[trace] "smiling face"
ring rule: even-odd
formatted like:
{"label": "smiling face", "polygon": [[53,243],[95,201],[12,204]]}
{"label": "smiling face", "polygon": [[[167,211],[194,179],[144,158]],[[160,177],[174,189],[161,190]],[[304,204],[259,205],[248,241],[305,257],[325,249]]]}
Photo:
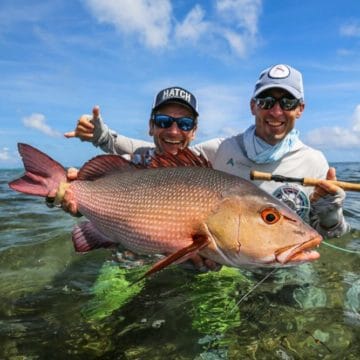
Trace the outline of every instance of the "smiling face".
{"label": "smiling face", "polygon": [[[274,145],[282,141],[290,131],[294,128],[296,120],[300,117],[305,107],[304,103],[300,103],[294,110],[287,111],[282,109],[278,101],[275,104],[271,109],[261,109],[252,98],[250,105],[252,114],[255,115],[256,135],[269,144]],[[279,88],[272,88],[261,93],[258,97],[272,96],[278,99],[282,97],[293,97],[286,91]]]}
{"label": "smiling face", "polygon": [[[166,152],[175,155],[181,150],[189,146],[190,142],[195,138],[196,127],[189,131],[184,131],[178,128],[176,122],[173,122],[169,128],[160,128],[154,124],[153,120],[150,120],[149,127],[150,127],[149,134],[153,137],[157,152],[162,153]],[[188,117],[194,118],[194,114],[189,107],[176,103],[166,103],[157,109],[156,113],[167,115],[175,118]]]}

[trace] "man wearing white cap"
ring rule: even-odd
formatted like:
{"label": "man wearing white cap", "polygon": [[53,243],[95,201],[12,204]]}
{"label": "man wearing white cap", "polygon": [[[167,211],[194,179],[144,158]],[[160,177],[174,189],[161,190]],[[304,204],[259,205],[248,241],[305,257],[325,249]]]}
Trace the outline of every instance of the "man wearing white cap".
{"label": "man wearing white cap", "polygon": [[[212,163],[214,168],[229,173],[248,179],[251,169],[267,172],[275,172],[279,175],[302,178],[309,177],[332,180],[336,179],[335,168],[330,168],[327,161],[322,153],[302,143],[299,137],[299,132],[295,128],[296,120],[300,118],[305,108],[302,76],[299,71],[288,65],[278,64],[262,71],[256,83],[250,103],[251,111],[255,118],[255,124],[251,126],[244,132],[232,137],[224,139],[213,139],[190,148],[205,156]],[[291,184],[281,184],[271,181],[257,181],[258,186],[286,203],[325,237],[341,236],[350,229],[344,218],[342,208],[346,193],[340,188],[325,182],[314,188]],[[149,143],[118,136],[109,130],[99,117],[96,123],[92,143],[99,146],[98,139],[117,139],[116,150],[110,149],[111,140],[102,142],[101,147],[105,150],[121,154],[125,151],[132,153],[145,146],[149,147]]]}
{"label": "man wearing white cap", "polygon": [[[300,118],[305,108],[302,76],[300,72],[288,65],[278,64],[262,71],[256,83],[250,103],[251,111],[255,118],[255,124],[249,127],[245,132],[226,139],[218,146],[214,156],[209,159],[216,169],[249,179],[251,169],[292,177],[312,177],[322,179],[336,180],[335,168],[330,168],[327,161],[322,153],[302,143],[299,137],[299,132],[295,128],[296,120]],[[344,218],[342,208],[346,193],[339,187],[324,183],[314,188],[291,184],[282,184],[272,181],[257,181],[258,186],[286,203],[325,237],[341,236],[350,229]],[[195,147],[201,152],[206,153],[211,141],[201,144]]]}

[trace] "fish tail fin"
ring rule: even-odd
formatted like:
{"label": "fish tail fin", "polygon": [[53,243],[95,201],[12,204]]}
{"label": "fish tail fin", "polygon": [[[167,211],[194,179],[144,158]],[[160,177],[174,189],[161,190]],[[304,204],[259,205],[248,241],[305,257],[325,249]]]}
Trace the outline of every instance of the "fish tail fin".
{"label": "fish tail fin", "polygon": [[27,144],[19,143],[18,146],[18,150],[22,158],[25,170],[25,174],[21,177],[8,183],[10,189],[27,194],[46,197],[51,191],[55,191],[61,182],[66,182],[66,171],[63,166],[41,151]]}

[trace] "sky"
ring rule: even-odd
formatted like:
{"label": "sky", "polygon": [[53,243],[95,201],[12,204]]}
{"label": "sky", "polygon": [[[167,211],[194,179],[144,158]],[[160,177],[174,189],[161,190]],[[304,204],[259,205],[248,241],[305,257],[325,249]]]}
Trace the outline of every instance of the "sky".
{"label": "sky", "polygon": [[196,143],[220,136],[231,136],[244,130],[254,122],[249,106],[254,85],[261,71],[270,66],[281,63],[293,66],[303,73],[306,105],[303,115],[296,123],[304,143],[323,151],[329,161],[360,161],[360,1],[354,0],[294,0],[290,1],[270,0],[209,0],[205,1],[173,0],[0,0],[0,168],[16,168],[23,167],[17,151],[17,142],[27,143],[42,150],[65,166],[78,166],[102,151],[90,143],[64,137],[63,133],[74,129],[80,116],[90,112],[94,105],[99,105],[103,119],[111,129],[130,137],[148,140],[148,121],[154,96],[160,89],[171,86],[181,86],[191,91],[198,99],[200,115]]}

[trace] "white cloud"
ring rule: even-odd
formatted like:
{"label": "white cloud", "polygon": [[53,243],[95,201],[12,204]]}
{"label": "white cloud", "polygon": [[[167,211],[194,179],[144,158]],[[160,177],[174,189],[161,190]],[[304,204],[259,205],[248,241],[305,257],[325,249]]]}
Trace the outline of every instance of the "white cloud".
{"label": "white cloud", "polygon": [[227,22],[231,23],[235,23],[236,27],[242,28],[250,35],[252,36],[257,34],[258,26],[258,20],[261,10],[261,0],[216,0],[216,9],[221,17]]}
{"label": "white cloud", "polygon": [[121,32],[127,34],[134,34],[138,35],[145,45],[151,48],[157,48],[166,47],[168,43],[171,26],[172,9],[170,0],[123,0],[119,1],[111,0],[87,0],[87,3],[94,16],[101,22],[109,23],[115,26]]}
{"label": "white cloud", "polygon": [[245,57],[247,53],[248,46],[247,45],[247,41],[246,37],[232,31],[224,30],[223,33],[224,38],[228,41],[229,45],[235,53],[236,54],[240,57]]}
{"label": "white cloud", "polygon": [[86,0],[87,5],[95,18],[100,22],[112,24],[121,33],[127,35],[135,35],[149,48],[165,48],[184,45],[197,45],[202,49],[217,55],[222,52],[224,43],[237,57],[245,57],[250,49],[254,47],[257,42],[256,37],[258,33],[258,21],[262,6],[262,0],[216,0],[215,5],[209,2],[210,9],[206,14],[203,7],[197,4],[188,12],[182,21],[177,20],[173,12],[171,0],[124,0],[120,1],[110,0]]}
{"label": "white cloud", "polygon": [[10,158],[9,149],[5,147],[1,149],[0,150],[0,161],[6,161],[10,160]]}
{"label": "white cloud", "polygon": [[340,27],[340,34],[344,36],[356,37],[360,37],[360,23],[352,21]]}
{"label": "white cloud", "polygon": [[258,31],[258,21],[261,11],[261,0],[217,0],[215,4],[215,9],[213,17],[206,19],[204,10],[198,4],[188,13],[183,22],[178,24],[175,31],[175,35],[178,40],[189,40],[193,42],[197,42],[203,49],[204,47],[211,48],[214,53],[220,52],[221,42],[226,44],[236,56],[244,58],[256,42],[256,38]]}
{"label": "white cloud", "polygon": [[353,126],[353,130],[357,132],[360,132],[360,104],[358,105],[357,105],[353,114],[352,119]]}
{"label": "white cloud", "polygon": [[198,41],[201,36],[206,32],[209,31],[210,26],[209,22],[204,21],[205,12],[200,5],[197,5],[188,13],[183,22],[177,25],[175,31],[175,38],[182,40]]}
{"label": "white cloud", "polygon": [[54,137],[58,137],[63,135],[59,132],[53,129],[48,125],[46,124],[46,120],[44,114],[34,113],[29,116],[22,119],[23,124],[27,127],[35,129],[45,134]]}
{"label": "white cloud", "polygon": [[334,127],[324,127],[312,130],[307,135],[307,142],[311,145],[321,148],[325,149],[334,148],[340,149],[340,148],[344,149],[349,148],[360,147],[360,103],[355,109],[352,118],[352,126],[349,128],[344,128],[336,126]]}
{"label": "white cloud", "polygon": [[16,152],[12,152],[6,147],[2,147],[4,148],[0,148],[0,164],[3,166],[12,166],[17,163],[19,163],[20,157],[19,159],[19,154]]}
{"label": "white cloud", "polygon": [[258,20],[262,10],[262,0],[216,0],[216,9],[219,16],[223,21],[224,25],[222,27],[220,34],[227,40],[228,44],[235,54],[240,57],[245,57],[251,47],[253,47],[256,42],[256,37],[258,33]]}

